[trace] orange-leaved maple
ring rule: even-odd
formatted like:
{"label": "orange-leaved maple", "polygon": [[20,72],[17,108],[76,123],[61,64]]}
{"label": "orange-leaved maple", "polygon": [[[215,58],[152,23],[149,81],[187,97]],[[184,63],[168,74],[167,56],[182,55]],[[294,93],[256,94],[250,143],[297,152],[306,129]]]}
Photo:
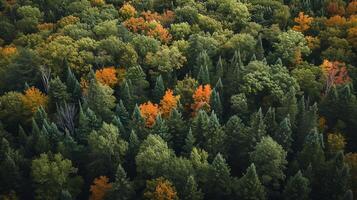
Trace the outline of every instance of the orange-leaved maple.
{"label": "orange-leaved maple", "polygon": [[118,79],[116,75],[116,69],[113,67],[107,67],[96,71],[95,75],[97,80],[101,83],[108,86],[112,87],[116,85],[118,83]]}
{"label": "orange-leaved maple", "polygon": [[194,103],[193,104],[191,107],[193,109],[194,113],[198,111],[199,109],[203,108],[207,108],[209,109],[210,98],[212,91],[211,86],[208,84],[204,85],[204,86],[202,85],[198,86],[198,87],[194,93],[193,96]]}
{"label": "orange-leaved maple", "polygon": [[165,93],[165,94],[160,102],[160,110],[163,117],[165,118],[169,117],[172,110],[176,108],[177,108],[177,104],[180,98],[180,96],[178,95],[176,96],[174,95],[172,90],[168,89]]}
{"label": "orange-leaved maple", "polygon": [[175,189],[171,182],[161,177],[156,179],[147,181],[147,186],[146,190],[144,194],[145,199],[154,200],[174,200],[178,199],[176,190]]}
{"label": "orange-leaved maple", "polygon": [[45,107],[46,107],[48,101],[48,97],[44,94],[38,89],[34,87],[31,87],[26,90],[22,100],[24,104],[24,106],[28,109],[33,113],[35,113],[40,106]]}
{"label": "orange-leaved maple", "polygon": [[321,64],[321,69],[326,79],[325,94],[326,95],[330,90],[333,86],[347,83],[351,81],[350,77],[349,77],[347,69],[344,63],[341,63],[337,61],[331,62],[328,60],[324,60],[322,66]]}
{"label": "orange-leaved maple", "polygon": [[108,191],[112,188],[112,184],[110,183],[109,182],[109,178],[105,176],[101,176],[99,177],[94,179],[93,183],[94,184],[90,186],[90,191],[91,193],[90,200],[103,200]]}
{"label": "orange-leaved maple", "polygon": [[149,101],[146,103],[144,103],[139,106],[141,115],[145,120],[146,124],[147,127],[152,128],[155,123],[157,115],[160,113],[160,110],[157,104],[154,104]]}
{"label": "orange-leaved maple", "polygon": [[304,14],[304,12],[300,12],[298,17],[297,17],[293,20],[299,25],[295,25],[292,29],[296,31],[303,32],[309,29],[310,27],[311,22],[312,24],[313,19],[314,18],[310,17],[309,16]]}

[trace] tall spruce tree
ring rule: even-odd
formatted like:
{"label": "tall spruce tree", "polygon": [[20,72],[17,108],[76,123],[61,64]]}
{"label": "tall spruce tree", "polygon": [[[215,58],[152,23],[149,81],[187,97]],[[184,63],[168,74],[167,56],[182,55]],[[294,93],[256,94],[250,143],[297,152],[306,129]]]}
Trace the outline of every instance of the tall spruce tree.
{"label": "tall spruce tree", "polygon": [[266,194],[264,186],[263,186],[258,177],[254,163],[249,166],[249,167],[244,175],[238,180],[236,182],[233,189],[234,189],[234,195],[235,199],[244,199],[265,200],[266,198]]}
{"label": "tall spruce tree", "polygon": [[301,171],[298,171],[294,176],[290,177],[286,185],[283,193],[284,199],[289,200],[310,200],[309,195],[311,191],[309,180],[302,175]]}

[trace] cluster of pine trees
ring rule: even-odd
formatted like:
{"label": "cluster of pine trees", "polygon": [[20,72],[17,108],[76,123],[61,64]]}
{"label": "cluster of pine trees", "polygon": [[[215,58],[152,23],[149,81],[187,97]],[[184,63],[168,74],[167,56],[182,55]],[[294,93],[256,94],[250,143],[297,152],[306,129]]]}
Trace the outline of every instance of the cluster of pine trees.
{"label": "cluster of pine trees", "polygon": [[0,0],[0,199],[72,200],[77,199],[104,200],[132,200],[137,199],[160,200],[219,200],[223,199],[262,200],[352,200],[357,194],[357,88],[353,86],[357,79],[357,0],[89,0]]}

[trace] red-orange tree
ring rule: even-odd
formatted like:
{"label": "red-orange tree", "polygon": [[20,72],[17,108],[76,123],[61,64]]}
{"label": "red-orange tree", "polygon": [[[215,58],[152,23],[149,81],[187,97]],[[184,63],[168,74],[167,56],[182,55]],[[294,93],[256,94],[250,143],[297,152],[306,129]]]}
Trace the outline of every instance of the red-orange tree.
{"label": "red-orange tree", "polygon": [[144,103],[139,106],[141,115],[145,120],[146,124],[147,127],[151,128],[155,124],[156,118],[160,111],[160,110],[157,104],[154,104],[149,101],[150,102]]}
{"label": "red-orange tree", "polygon": [[303,32],[309,29],[310,27],[311,22],[312,24],[313,18],[308,16],[309,15],[304,15],[304,12],[300,12],[298,17],[297,17],[293,20],[299,25],[295,25],[293,28],[293,30],[301,32]]}
{"label": "red-orange tree", "polygon": [[108,67],[96,71],[95,75],[97,80],[101,83],[108,86],[112,87],[116,85],[118,83],[118,79],[116,75],[116,71],[114,67]]}
{"label": "red-orange tree", "polygon": [[194,113],[194,114],[199,110],[202,108],[209,110],[210,108],[210,104],[209,106],[210,101],[210,97],[212,92],[211,86],[208,84],[207,84],[203,86],[201,85],[197,88],[193,95],[193,98],[194,102],[191,107],[193,109]]}
{"label": "red-orange tree", "polygon": [[145,199],[152,200],[176,200],[178,199],[176,190],[175,189],[171,182],[161,177],[156,179],[147,181],[147,186],[146,190],[144,194]]}
{"label": "red-orange tree", "polygon": [[180,98],[179,94],[178,96],[176,96],[174,95],[172,89],[171,91],[170,89],[166,91],[165,94],[160,102],[160,110],[163,117],[165,118],[169,117],[172,110],[176,108],[177,108],[177,104]]}
{"label": "red-orange tree", "polygon": [[325,95],[330,91],[333,86],[347,83],[351,81],[350,77],[349,77],[347,69],[344,63],[341,63],[337,61],[331,62],[327,60],[324,60],[323,64],[321,66],[322,71],[326,79],[325,88]]}
{"label": "red-orange tree", "polygon": [[90,200],[103,200],[106,194],[112,187],[112,185],[109,181],[108,177],[104,176],[100,176],[100,177],[94,179],[93,183],[90,187],[91,197],[90,195]]}

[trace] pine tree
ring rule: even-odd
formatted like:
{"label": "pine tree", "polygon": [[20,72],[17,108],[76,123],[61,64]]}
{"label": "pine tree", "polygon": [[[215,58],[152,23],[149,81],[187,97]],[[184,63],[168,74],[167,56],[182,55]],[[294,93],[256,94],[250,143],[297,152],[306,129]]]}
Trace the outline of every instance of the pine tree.
{"label": "pine tree", "polygon": [[121,99],[117,105],[116,104],[115,112],[116,116],[118,116],[123,124],[123,125],[127,126],[129,123],[130,118],[129,113],[124,105],[123,101]]}
{"label": "pine tree", "polygon": [[295,125],[295,119],[298,112],[298,107],[296,97],[296,92],[295,88],[291,87],[289,90],[289,91],[284,97],[282,100],[282,106],[277,108],[277,112],[278,118],[280,120],[284,119],[288,114],[290,116],[290,120],[292,125]]}
{"label": "pine tree", "polygon": [[158,103],[163,96],[165,92],[165,88],[163,80],[161,75],[157,77],[156,80],[155,86],[153,92],[153,98],[155,103]]}
{"label": "pine tree", "polygon": [[306,200],[310,199],[309,196],[310,190],[311,192],[309,180],[302,175],[301,171],[298,171],[294,176],[289,179],[283,193],[284,199],[289,200]]}
{"label": "pine tree", "polygon": [[275,131],[272,137],[275,141],[281,145],[287,152],[291,151],[292,135],[292,133],[290,121],[288,117],[286,117],[279,125],[278,129]]}
{"label": "pine tree", "polygon": [[125,128],[119,117],[115,116],[114,117],[112,121],[112,125],[113,124],[118,128],[120,132],[123,136],[124,138],[128,138],[128,136],[126,132]]}
{"label": "pine tree", "polygon": [[201,190],[199,189],[194,177],[195,176],[190,175],[188,178],[184,189],[184,193],[182,199],[185,200],[202,200],[203,198],[203,194]]}
{"label": "pine tree", "polygon": [[217,115],[220,119],[221,119],[223,111],[223,106],[222,108],[221,100],[219,92],[214,89],[212,92],[210,101],[211,100],[210,104],[212,109]]}
{"label": "pine tree", "polygon": [[49,90],[48,94],[49,98],[49,110],[54,111],[56,107],[56,104],[60,105],[61,104],[68,101],[70,96],[67,92],[67,86],[58,78],[60,77],[56,77],[56,78],[51,80],[49,86]]}
{"label": "pine tree", "polygon": [[81,89],[80,84],[75,76],[69,67],[67,67],[66,84],[68,93],[71,94],[71,98],[70,99],[74,102],[78,102],[80,100],[81,94]]}
{"label": "pine tree", "polygon": [[152,134],[156,134],[158,135],[165,141],[169,144],[171,143],[172,137],[170,133],[169,134],[169,129],[167,125],[165,120],[163,119],[162,118],[160,114],[156,117],[156,119],[155,124],[151,130]]}
{"label": "pine tree", "polygon": [[124,80],[123,85],[122,83],[120,93],[121,99],[125,104],[129,108],[133,108],[132,91],[130,85],[130,80]]}
{"label": "pine tree", "polygon": [[202,51],[198,56],[196,59],[196,64],[194,69],[193,74],[197,76],[201,68],[206,68],[209,76],[209,72],[211,72],[213,68],[213,64],[210,57],[209,56],[206,51]]}
{"label": "pine tree", "polygon": [[230,175],[230,169],[228,165],[225,160],[219,152],[215,157],[212,163],[211,169],[211,173],[209,177],[209,180],[207,190],[205,193],[208,196],[213,199],[227,199],[231,194],[231,190],[232,178]]}
{"label": "pine tree", "polygon": [[298,158],[300,166],[301,169],[305,169],[311,164],[313,170],[319,170],[323,166],[325,162],[325,158],[323,148],[324,146],[322,136],[320,133],[319,134],[316,128],[309,133],[306,138],[301,152],[299,153]]}
{"label": "pine tree", "polygon": [[260,33],[258,36],[258,41],[256,45],[256,55],[258,59],[259,60],[263,60],[265,58],[264,53],[264,49],[262,41],[262,37]]}
{"label": "pine tree", "polygon": [[213,80],[217,81],[222,78],[223,78],[224,73],[224,69],[223,62],[221,56],[220,56],[216,65],[215,73],[214,75],[215,79]]}
{"label": "pine tree", "polygon": [[132,198],[135,193],[132,183],[127,179],[127,176],[125,171],[121,165],[122,164],[119,164],[115,175],[115,180],[109,193],[107,196],[109,196],[105,199],[114,200],[127,200],[132,199]]}
{"label": "pine tree", "polygon": [[146,126],[145,119],[142,117],[139,106],[137,105],[136,104],[132,115],[132,119],[130,122],[130,128],[136,133],[140,140],[142,140],[146,138],[148,134],[148,129],[147,131]]}
{"label": "pine tree", "polygon": [[210,77],[209,73],[208,68],[207,66],[201,66],[197,76],[197,80],[198,80],[200,84],[210,84]]}
{"label": "pine tree", "polygon": [[196,140],[195,139],[194,135],[192,133],[192,129],[190,128],[188,133],[185,139],[185,143],[183,147],[182,147],[184,155],[190,155],[192,151],[193,147],[194,148]]}
{"label": "pine tree", "polygon": [[249,142],[249,151],[251,151],[255,146],[262,138],[262,137],[266,135],[266,126],[264,122],[264,118],[262,113],[262,109],[260,108],[257,112],[252,114],[250,121],[250,125],[248,131],[249,132],[248,134],[249,140],[246,142]]}
{"label": "pine tree", "polygon": [[187,125],[183,118],[182,119],[182,115],[177,109],[173,109],[173,110],[171,113],[170,118],[166,120],[169,130],[169,132],[172,137],[173,144],[173,148],[177,153],[180,152],[185,143],[185,139],[187,131]]}
{"label": "pine tree", "polygon": [[115,98],[113,95],[113,90],[108,86],[100,84],[94,77],[90,81],[90,86],[89,86],[87,99],[88,107],[95,112],[97,116],[101,117],[104,121],[111,121],[113,117],[113,113],[111,109],[115,108]]}
{"label": "pine tree", "polygon": [[204,143],[202,146],[211,156],[215,155],[218,153],[224,153],[226,150],[224,145],[225,137],[225,133],[222,126],[220,124],[216,114],[212,112],[207,125],[207,131],[203,132],[204,138]]}
{"label": "pine tree", "polygon": [[237,181],[237,184],[235,184],[234,191],[237,200],[238,199],[248,199],[261,200],[265,200],[266,198],[266,194],[264,186],[262,185],[256,172],[256,169],[254,163],[250,165],[245,174]]}
{"label": "pine tree", "polygon": [[278,123],[276,121],[275,112],[275,108],[273,107],[269,107],[269,108],[264,117],[264,123],[266,124],[267,128],[267,132],[269,135],[273,135],[277,129],[278,127]]}

